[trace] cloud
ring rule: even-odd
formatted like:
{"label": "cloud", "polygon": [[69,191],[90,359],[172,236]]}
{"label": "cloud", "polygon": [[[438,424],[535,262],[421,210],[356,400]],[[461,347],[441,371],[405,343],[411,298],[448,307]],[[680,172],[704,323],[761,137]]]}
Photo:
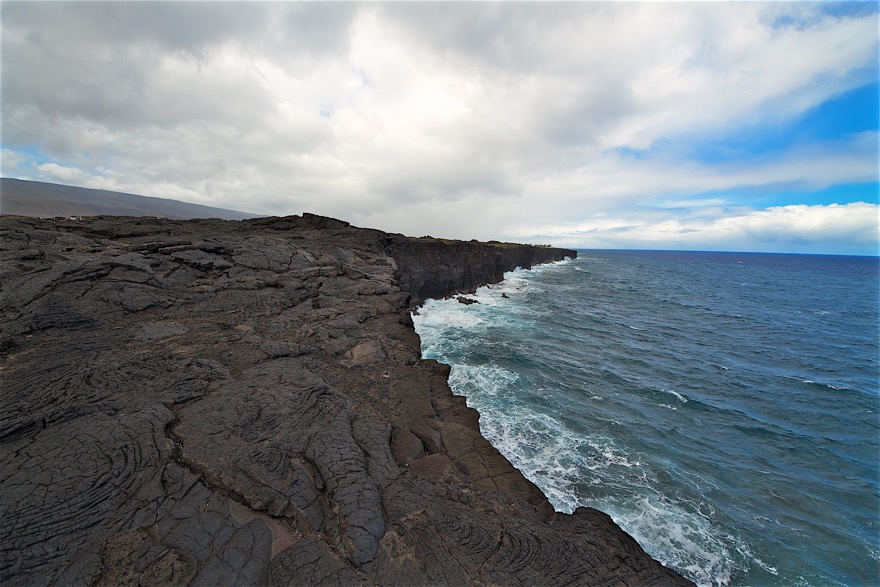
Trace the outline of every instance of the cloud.
{"label": "cloud", "polygon": [[2,163],[2,171],[0,171],[3,177],[16,176],[23,171],[23,167],[28,161],[28,156],[10,149],[2,149],[2,154],[0,154],[0,163]]}
{"label": "cloud", "polygon": [[94,178],[87,173],[75,168],[62,166],[55,163],[44,163],[36,166],[37,170],[42,174],[60,183],[76,185],[81,185],[89,182]]}
{"label": "cloud", "polygon": [[622,212],[618,215],[593,218],[576,227],[565,227],[528,239],[536,242],[546,242],[564,246],[592,248],[641,248],[645,249],[668,248],[686,250],[716,250],[782,252],[832,252],[842,254],[877,255],[880,241],[880,205],[856,201],[848,204],[775,206],[764,209],[709,207],[690,210],[684,214],[664,209],[642,210],[635,212]]}
{"label": "cloud", "polygon": [[556,226],[630,206],[652,207],[666,201],[717,197],[716,192],[819,188],[841,182],[876,181],[877,133],[873,131],[710,164],[696,160],[681,146],[748,128],[777,128],[849,90],[877,81],[877,11],[861,9],[830,14],[822,4],[432,3],[6,3],[0,4],[2,33],[2,134],[5,173],[69,181],[269,214],[317,212],[388,230],[469,238],[505,238],[528,232],[529,226]]}
{"label": "cloud", "polygon": [[518,215],[508,214],[508,234],[513,237],[545,232],[564,224],[575,225],[583,219],[602,213],[616,216],[632,206],[642,210],[650,208],[676,208],[678,213],[706,209],[704,200],[723,200],[728,206],[745,205],[752,207],[761,200],[781,191],[794,190],[817,190],[838,184],[876,181],[878,154],[878,133],[860,133],[821,147],[796,148],[779,157],[711,164],[663,158],[633,159],[612,154],[599,157],[572,171],[536,179],[530,183],[522,202],[514,207]]}

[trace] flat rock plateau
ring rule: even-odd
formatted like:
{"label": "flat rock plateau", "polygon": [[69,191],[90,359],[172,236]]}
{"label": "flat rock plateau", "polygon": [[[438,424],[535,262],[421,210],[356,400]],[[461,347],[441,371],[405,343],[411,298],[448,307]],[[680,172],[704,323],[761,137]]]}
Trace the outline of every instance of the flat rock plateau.
{"label": "flat rock plateau", "polygon": [[570,515],[555,512],[543,494],[480,435],[479,415],[447,387],[448,366],[421,359],[419,339],[412,326],[411,307],[429,297],[447,296],[500,280],[504,271],[555,260],[575,252],[523,245],[418,239],[352,227],[342,221],[307,215],[239,221],[105,217],[68,221],[6,216],[0,219],[0,501],[0,585],[480,585],[685,585],[690,583],[652,559],[605,514],[585,507]]}

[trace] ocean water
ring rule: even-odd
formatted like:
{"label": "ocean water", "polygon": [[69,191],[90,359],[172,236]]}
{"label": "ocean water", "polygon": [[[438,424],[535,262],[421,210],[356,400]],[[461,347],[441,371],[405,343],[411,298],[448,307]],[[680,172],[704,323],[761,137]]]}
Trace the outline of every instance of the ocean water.
{"label": "ocean water", "polygon": [[451,387],[481,413],[483,434],[548,495],[556,509],[569,512],[582,505],[605,510],[653,556],[701,585],[827,586],[880,585],[880,424],[878,282],[880,266],[876,257],[674,252],[580,251],[578,259],[507,274],[504,283],[482,288],[472,297],[481,303],[466,306],[454,300],[429,300],[414,318],[424,355],[452,365]]}

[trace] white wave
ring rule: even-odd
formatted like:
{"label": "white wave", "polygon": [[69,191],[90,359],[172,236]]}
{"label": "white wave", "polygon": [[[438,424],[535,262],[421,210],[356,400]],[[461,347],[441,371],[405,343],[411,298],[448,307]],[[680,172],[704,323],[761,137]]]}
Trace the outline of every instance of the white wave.
{"label": "white wave", "polygon": [[[654,475],[639,456],[622,451],[610,437],[577,434],[550,414],[537,413],[519,405],[513,394],[499,394],[498,390],[514,383],[516,375],[501,369],[471,366],[461,370],[459,376],[486,386],[483,395],[468,399],[484,416],[482,420],[483,433],[490,442],[542,490],[557,510],[571,512],[579,506],[588,505],[604,510],[641,544],[650,547],[652,555],[665,564],[684,571],[702,587],[719,587],[728,585],[733,574],[746,568],[746,558],[770,572],[776,570],[751,555],[735,557],[728,545],[733,544],[744,552],[749,552],[747,546],[715,524],[708,513],[690,511],[661,493]],[[601,498],[594,503],[582,493],[585,486],[612,488],[621,485],[642,496],[624,506],[616,503],[616,497]],[[458,378],[452,388],[457,390]]]}
{"label": "white wave", "polygon": [[[511,397],[496,398],[490,394],[480,397],[469,397],[469,402],[485,416],[481,421],[484,436],[525,475],[539,486],[557,510],[571,513],[584,502],[580,487],[589,475],[592,484],[602,484],[621,477],[621,470],[629,471],[625,475],[628,480],[648,484],[641,460],[619,450],[612,440],[600,436],[586,437],[569,429],[551,415],[538,413],[519,405]],[[498,405],[496,401],[504,401],[505,406]]]}
{"label": "white wave", "polygon": [[[526,295],[543,292],[542,288],[533,283],[534,274],[567,263],[563,261],[552,264],[538,266],[529,270],[518,268],[511,272],[507,272],[503,281],[478,288],[475,292],[466,296],[480,303],[467,305],[458,302],[456,297],[440,300],[430,299],[412,316],[416,330],[423,338],[432,336],[428,332],[442,332],[446,335],[455,330],[478,332],[493,325],[514,324],[518,327],[528,327],[533,324],[536,317],[550,311],[532,306],[518,305],[516,302]],[[427,351],[423,343],[423,354]],[[500,306],[505,311],[498,311]]]}
{"label": "white wave", "polygon": [[766,563],[756,556],[752,556],[751,559],[756,565],[763,569],[767,572],[777,577],[779,573],[776,568]]}
{"label": "white wave", "polygon": [[413,319],[417,326],[417,332],[420,326],[442,331],[452,328],[471,328],[483,322],[483,318],[477,312],[464,312],[467,306],[459,303],[455,300],[428,300],[418,313],[413,315]]}
{"label": "white wave", "polygon": [[[729,585],[734,573],[745,570],[744,558],[754,560],[747,546],[715,525],[708,517],[687,511],[658,492],[643,496],[637,507],[621,511],[613,507],[606,510],[618,524],[641,544],[650,544],[652,548],[651,554],[665,565],[684,570],[698,585],[708,587],[721,587]],[[727,546],[731,543],[736,545],[737,557]]]}
{"label": "white wave", "polygon": [[676,397],[679,401],[683,403],[687,403],[688,401],[687,397],[674,390],[664,388],[659,390],[661,391],[670,394]]}
{"label": "white wave", "polygon": [[[684,571],[702,587],[719,587],[728,585],[734,572],[745,569],[743,558],[750,558],[770,572],[771,567],[758,562],[756,557],[734,557],[727,545],[734,544],[747,553],[747,547],[714,524],[707,514],[689,511],[661,493],[653,474],[639,456],[623,452],[612,439],[599,435],[586,436],[574,432],[550,414],[541,414],[519,406],[512,393],[498,393],[515,382],[516,374],[499,368],[470,366],[459,370],[452,387],[459,390],[463,380],[484,387],[480,397],[469,397],[469,402],[483,414],[482,429],[487,439],[531,480],[539,486],[557,510],[571,512],[579,506],[588,505],[604,510],[641,544],[649,547],[653,556],[665,564]],[[583,495],[585,486],[612,488],[622,484],[643,497],[618,508],[615,496],[592,502]]]}
{"label": "white wave", "polygon": [[632,468],[641,466],[640,460],[630,461],[628,457],[619,451],[611,440],[600,437],[589,437],[582,440],[583,444],[590,447],[601,459],[594,459],[592,464],[587,467],[591,470],[595,470],[607,468],[611,466],[622,466],[628,468]]}
{"label": "white wave", "polygon": [[837,386],[829,383],[821,382],[816,381],[808,379],[803,379],[802,382],[809,385],[815,385],[828,388],[832,390],[839,391],[849,391],[849,388],[842,386]]}
{"label": "white wave", "polygon": [[450,387],[461,395],[474,396],[483,393],[490,395],[496,395],[506,390],[519,379],[519,375],[502,367],[493,365],[483,366],[478,366],[463,364],[457,364],[452,367],[449,379]]}

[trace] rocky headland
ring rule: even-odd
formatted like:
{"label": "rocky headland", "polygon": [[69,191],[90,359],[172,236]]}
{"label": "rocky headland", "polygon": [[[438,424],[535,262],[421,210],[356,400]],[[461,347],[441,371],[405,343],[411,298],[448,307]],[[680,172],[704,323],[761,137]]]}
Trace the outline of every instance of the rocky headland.
{"label": "rocky headland", "polygon": [[422,359],[409,312],[420,300],[467,292],[502,278],[504,271],[573,256],[573,251],[519,245],[419,239],[356,228],[337,220],[307,215],[236,222],[109,217],[64,222],[7,216],[0,219],[0,566],[2,585],[154,585],[479,584],[690,585],[650,557],[604,513],[582,507],[571,515],[555,512],[543,494],[480,435],[479,415],[448,389],[448,366]]}

